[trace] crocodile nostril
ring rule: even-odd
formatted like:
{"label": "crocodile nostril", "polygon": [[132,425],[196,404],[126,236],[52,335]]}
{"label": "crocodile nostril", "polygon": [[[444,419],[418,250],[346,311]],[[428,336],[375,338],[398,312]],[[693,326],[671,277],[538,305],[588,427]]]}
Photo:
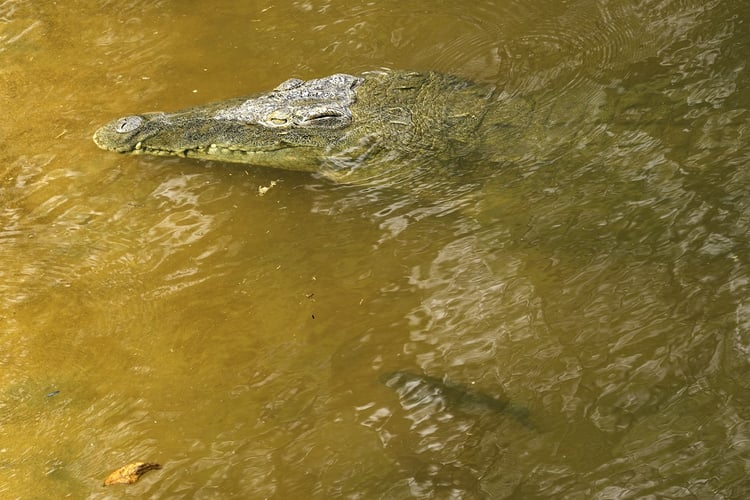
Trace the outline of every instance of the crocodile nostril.
{"label": "crocodile nostril", "polygon": [[119,119],[117,122],[115,128],[118,133],[126,133],[131,132],[135,130],[140,127],[144,120],[139,116],[129,116]]}

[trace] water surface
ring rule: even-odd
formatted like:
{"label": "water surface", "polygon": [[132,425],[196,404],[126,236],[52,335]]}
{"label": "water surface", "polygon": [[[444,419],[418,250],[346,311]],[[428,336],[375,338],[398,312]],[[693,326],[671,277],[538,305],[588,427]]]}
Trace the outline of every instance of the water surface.
{"label": "water surface", "polygon": [[[5,110],[0,135],[0,496],[11,498],[191,497],[196,498],[614,498],[655,497],[740,498],[750,493],[750,327],[748,237],[750,233],[748,17],[738,3],[715,1],[340,2],[50,2],[0,2],[0,96]],[[458,160],[447,170],[414,158],[408,182],[399,176],[364,185],[337,184],[319,176],[220,163],[113,155],[97,149],[90,139],[94,129],[117,115],[177,108],[268,89],[291,77],[307,78],[379,68],[434,70],[459,75],[530,101],[528,134],[484,157]],[[470,406],[437,390],[416,399],[380,380],[394,370],[443,380],[483,401],[508,401],[527,410],[531,426],[487,405]],[[110,471],[136,459],[163,464],[131,487],[101,487]]]}

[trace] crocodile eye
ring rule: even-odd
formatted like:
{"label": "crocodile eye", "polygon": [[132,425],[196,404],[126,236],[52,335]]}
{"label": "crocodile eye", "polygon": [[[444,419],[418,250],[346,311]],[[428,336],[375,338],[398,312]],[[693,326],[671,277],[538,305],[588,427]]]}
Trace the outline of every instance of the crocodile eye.
{"label": "crocodile eye", "polygon": [[298,124],[302,126],[321,127],[336,127],[348,123],[349,119],[349,115],[338,110],[334,109],[319,109],[315,110],[312,110],[308,113],[300,116],[297,119]]}
{"label": "crocodile eye", "polygon": [[340,118],[342,115],[336,112],[332,111],[327,111],[312,115],[306,118],[309,121],[321,120],[332,119]]}
{"label": "crocodile eye", "polygon": [[282,110],[274,110],[267,116],[265,121],[267,125],[272,126],[282,126],[286,125],[289,121],[289,114]]}
{"label": "crocodile eye", "polygon": [[128,133],[133,131],[140,127],[144,120],[139,116],[129,116],[120,119],[116,122],[115,129],[118,133]]}
{"label": "crocodile eye", "polygon": [[277,126],[281,126],[286,124],[288,120],[286,118],[280,117],[269,117],[268,122],[273,125]]}

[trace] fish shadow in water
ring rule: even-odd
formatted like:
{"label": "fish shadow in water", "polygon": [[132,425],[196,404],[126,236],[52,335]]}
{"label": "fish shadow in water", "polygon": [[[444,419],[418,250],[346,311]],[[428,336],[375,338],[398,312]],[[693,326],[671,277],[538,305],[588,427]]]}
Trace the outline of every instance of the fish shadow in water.
{"label": "fish shadow in water", "polygon": [[482,416],[492,413],[509,416],[528,429],[539,431],[538,427],[530,420],[529,411],[527,407],[515,403],[506,398],[495,397],[465,386],[427,375],[417,374],[406,371],[394,371],[381,375],[380,380],[386,386],[396,391],[402,401],[408,408],[437,403],[446,408],[452,408],[467,414]]}

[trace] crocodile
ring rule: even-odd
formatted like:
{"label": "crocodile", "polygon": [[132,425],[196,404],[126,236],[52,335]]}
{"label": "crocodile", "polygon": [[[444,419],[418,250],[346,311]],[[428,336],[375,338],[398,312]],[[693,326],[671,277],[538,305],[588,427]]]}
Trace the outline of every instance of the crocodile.
{"label": "crocodile", "polygon": [[452,162],[494,147],[499,142],[511,144],[515,135],[526,127],[529,104],[492,86],[479,84],[454,76],[435,72],[374,71],[356,75],[338,74],[306,81],[294,78],[287,80],[268,92],[192,107],[171,113],[155,112],[126,116],[110,122],[97,130],[93,138],[98,147],[119,153],[168,155],[321,173],[336,179],[355,177],[355,172],[373,175],[375,165],[391,168],[400,161],[409,161],[416,158],[432,161]]}

